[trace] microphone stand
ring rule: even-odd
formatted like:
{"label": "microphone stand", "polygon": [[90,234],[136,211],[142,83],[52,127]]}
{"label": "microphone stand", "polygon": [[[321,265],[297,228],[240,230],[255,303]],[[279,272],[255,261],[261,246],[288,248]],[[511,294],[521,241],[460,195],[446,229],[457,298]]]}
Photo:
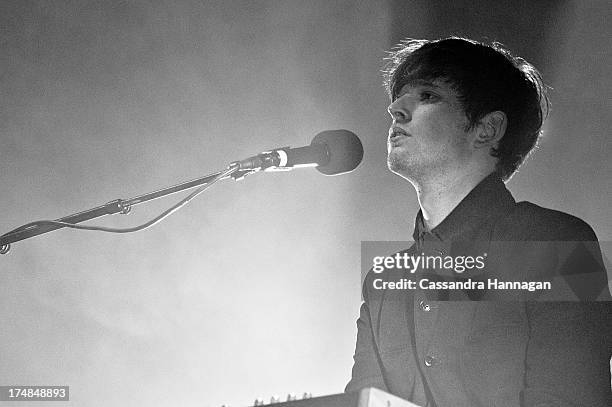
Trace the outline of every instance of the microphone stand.
{"label": "microphone stand", "polygon": [[[218,172],[173,186],[162,189],[129,199],[117,199],[100,206],[74,214],[66,216],[55,221],[60,222],[75,224],[107,215],[118,214],[116,213],[127,214],[130,212],[132,206],[146,202],[185,190],[215,182],[219,180],[231,177],[235,180],[240,180],[249,174],[258,171],[259,168],[245,170],[241,169],[240,162],[232,162],[225,170]],[[39,221],[27,224],[5,234],[0,237],[0,254],[5,254],[9,252],[11,243],[19,241],[66,227],[66,226]]]}

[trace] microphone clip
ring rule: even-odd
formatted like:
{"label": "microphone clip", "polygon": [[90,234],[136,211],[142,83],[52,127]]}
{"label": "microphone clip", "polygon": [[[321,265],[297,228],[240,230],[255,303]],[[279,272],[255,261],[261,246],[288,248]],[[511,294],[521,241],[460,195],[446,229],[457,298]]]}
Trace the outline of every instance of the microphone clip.
{"label": "microphone clip", "polygon": [[260,171],[287,171],[292,169],[290,168],[280,166],[284,165],[283,155],[287,157],[283,150],[290,147],[284,147],[281,149],[267,151],[240,161],[235,161],[230,163],[229,167],[235,167],[239,168],[230,176],[237,181],[244,179],[248,175]]}

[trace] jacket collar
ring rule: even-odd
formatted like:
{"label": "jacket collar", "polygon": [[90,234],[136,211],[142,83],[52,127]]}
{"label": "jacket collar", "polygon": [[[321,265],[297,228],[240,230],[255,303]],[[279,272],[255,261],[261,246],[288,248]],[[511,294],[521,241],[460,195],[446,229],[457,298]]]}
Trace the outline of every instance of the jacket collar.
{"label": "jacket collar", "polygon": [[430,231],[426,228],[421,209],[417,214],[413,236],[415,242],[421,242],[425,240],[441,241],[464,240],[472,240],[477,231],[489,224],[493,224],[498,218],[509,211],[517,203],[497,173],[492,173],[481,181],[451,212],[440,224]]}

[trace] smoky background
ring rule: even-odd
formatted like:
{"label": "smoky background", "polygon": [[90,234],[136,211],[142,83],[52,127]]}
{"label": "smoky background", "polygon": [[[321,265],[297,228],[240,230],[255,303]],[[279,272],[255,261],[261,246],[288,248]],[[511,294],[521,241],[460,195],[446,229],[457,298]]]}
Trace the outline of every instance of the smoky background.
{"label": "smoky background", "polygon": [[[306,145],[321,130],[345,128],[359,135],[366,149],[363,163],[351,174],[327,178],[312,170],[253,175],[240,182],[223,181],[157,226],[135,234],[122,235],[62,230],[14,244],[9,255],[0,257],[0,384],[70,385],[71,406],[251,405],[255,397],[307,392],[319,395],[341,392],[350,375],[360,297],[360,242],[364,240],[410,240],[418,204],[412,188],[386,170],[387,99],[379,77],[386,51],[404,37],[431,38],[454,35],[499,41],[540,68],[552,91],[553,110],[540,148],[508,185],[517,198],[572,213],[592,224],[600,240],[612,240],[610,209],[610,88],[609,5],[605,2],[489,2],[361,1],[92,1],[0,1],[0,233],[33,220],[58,218],[120,198],[128,198],[220,170],[228,163],[274,147]],[[174,196],[133,208],[132,213],[99,219],[91,223],[117,227],[138,225],[181,198]]]}

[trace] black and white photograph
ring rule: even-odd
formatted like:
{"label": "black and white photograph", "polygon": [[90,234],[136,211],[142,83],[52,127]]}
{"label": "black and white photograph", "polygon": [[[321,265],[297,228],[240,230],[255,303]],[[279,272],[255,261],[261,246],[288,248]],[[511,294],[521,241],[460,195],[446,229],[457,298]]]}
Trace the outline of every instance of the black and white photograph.
{"label": "black and white photograph", "polygon": [[0,406],[117,407],[125,406],[294,407],[612,407],[612,224],[611,197],[612,5],[605,1],[447,0],[0,0]]}

